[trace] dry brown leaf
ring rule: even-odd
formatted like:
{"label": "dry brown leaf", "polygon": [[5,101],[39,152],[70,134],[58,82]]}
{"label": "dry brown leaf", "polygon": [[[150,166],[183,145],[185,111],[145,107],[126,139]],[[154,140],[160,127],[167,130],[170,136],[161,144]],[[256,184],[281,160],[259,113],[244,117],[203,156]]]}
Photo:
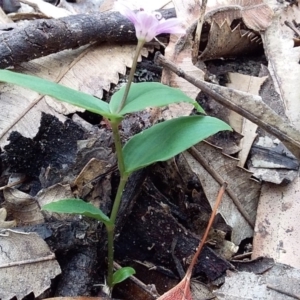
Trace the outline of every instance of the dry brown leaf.
{"label": "dry brown leaf", "polygon": [[270,6],[266,4],[261,0],[233,0],[221,3],[218,0],[214,6],[215,7],[209,7],[206,15],[206,19],[209,23],[216,22],[220,27],[226,19],[230,25],[234,20],[238,19],[242,19],[245,24],[248,28],[258,32],[267,30],[266,29],[271,25],[272,19],[274,13]]}
{"label": "dry brown leaf", "polygon": [[208,42],[206,47],[199,58],[205,61],[206,60],[229,57],[235,57],[241,53],[244,55],[257,49],[259,45],[259,40],[257,36],[251,32],[246,32],[242,33],[240,29],[240,24],[238,25],[232,30],[228,21],[224,21],[221,26],[214,22],[212,23],[211,28],[209,34]]}
{"label": "dry brown leaf", "polygon": [[[68,67],[67,65],[65,71],[57,82],[61,84],[75,89],[92,95],[102,99],[103,95],[103,90],[109,91],[112,83],[117,84],[119,80],[119,74],[126,74],[126,67],[131,67],[132,61],[136,47],[135,45],[118,45],[108,44],[110,45],[92,46],[81,53],[78,56]],[[75,107],[64,102],[59,102],[47,96],[46,99],[47,104],[61,114],[69,114],[78,111],[83,111]],[[141,55],[146,56],[148,55],[148,50],[143,48]],[[141,59],[140,55],[139,62]]]}
{"label": "dry brown leaf", "polygon": [[0,229],[2,229],[11,228],[16,226],[16,221],[14,220],[10,221],[6,221],[7,215],[7,210],[4,208],[0,208]]}
{"label": "dry brown leaf", "polygon": [[[179,41],[177,36],[171,35],[169,44],[165,51],[165,56],[176,64],[180,68],[186,72],[198,78],[204,79],[204,73],[192,63],[192,43],[191,36],[182,37]],[[177,17],[185,22],[185,28],[187,29],[198,19],[200,10],[199,2],[191,0],[186,1],[176,0],[172,0],[176,10]],[[194,99],[195,99],[200,90],[192,84],[188,83],[183,79],[164,68],[161,81],[165,84],[181,89],[184,93]],[[169,119],[175,117],[189,114],[193,108],[190,104],[177,104],[169,106],[169,110],[164,110],[162,114],[164,119]]]}
{"label": "dry brown leaf", "polygon": [[[49,203],[63,199],[72,198],[74,198],[71,188],[69,184],[56,184],[54,185],[49,187],[41,190],[36,196],[35,198],[39,206],[40,207],[41,207]],[[49,212],[44,211],[43,213],[47,216],[54,216],[58,220],[67,220],[71,217],[70,216],[65,214],[60,214]],[[73,218],[72,215],[71,218]]]}
{"label": "dry brown leaf", "polygon": [[102,174],[103,174],[108,171],[111,167],[111,165],[106,161],[100,160],[93,158],[86,164],[86,165],[75,179],[74,184],[78,190],[78,194],[81,198],[86,196],[91,190],[93,187],[91,181]]}
{"label": "dry brown leaf", "polygon": [[37,11],[43,13],[44,17],[49,18],[59,18],[72,15],[68,10],[61,8],[55,6],[47,2],[45,2],[41,0],[20,0],[20,2],[28,5],[32,7]]}
{"label": "dry brown leaf", "polygon": [[[256,130],[258,126],[250,121],[242,117],[235,112],[231,111],[229,118],[229,123],[235,131],[241,133],[244,137],[240,142],[241,150],[238,155],[240,161],[237,166],[244,167],[245,163],[254,140],[257,137]],[[226,84],[227,87],[231,88],[250,93],[251,94],[258,95],[260,89],[262,85],[268,77],[257,77],[245,75],[237,73],[228,73],[230,83]],[[242,120],[242,126],[240,129],[235,127],[230,121],[231,120],[230,116],[233,116],[235,121],[239,118],[243,119]]]}
{"label": "dry brown leaf", "polygon": [[265,256],[274,258],[276,261],[287,264],[296,268],[300,268],[300,262],[298,254],[299,250],[300,230],[298,230],[299,226],[300,204],[300,184],[299,175],[293,182],[286,186],[279,186],[269,183],[263,183],[261,195],[257,212],[257,218],[253,246],[253,258]]}
{"label": "dry brown leaf", "polygon": [[[110,46],[83,48],[75,50],[68,50],[46,57],[37,59],[22,65],[22,72],[58,82],[74,89],[90,93],[101,98],[103,94],[103,89],[109,90],[111,83],[117,83],[119,78],[118,74],[124,74],[126,71],[126,67],[131,65],[134,52],[136,46]],[[6,145],[10,132],[14,130],[19,132],[24,136],[33,138],[36,135],[40,121],[41,115],[41,111],[55,115],[61,121],[65,120],[61,113],[68,114],[83,110],[68,104],[56,101],[48,97],[44,97],[32,91],[20,87],[7,84],[1,84],[1,93],[0,140],[0,147]],[[147,55],[148,50],[143,50],[143,55]]]}
{"label": "dry brown leaf", "polygon": [[268,61],[268,68],[272,77],[276,91],[280,96],[286,110],[286,114],[292,124],[300,131],[300,89],[296,88],[299,84],[300,72],[300,66],[299,62],[300,52],[300,47],[294,47],[294,43],[293,39],[295,34],[291,29],[284,24],[285,21],[292,23],[293,20],[300,20],[300,10],[298,6],[294,5],[285,9],[281,9],[274,19],[271,25],[266,32],[262,34],[265,51]]}
{"label": "dry brown leaf", "polygon": [[[262,188],[262,193],[259,204],[254,238],[253,247],[253,258],[264,255],[274,258],[275,260],[295,267],[300,268],[300,262],[298,252],[298,247],[300,238],[299,227],[300,201],[300,188],[299,175],[293,182],[286,186],[278,186],[271,184],[265,183]],[[299,90],[300,67],[299,63],[300,51],[300,47],[294,47],[294,32],[283,23],[286,21],[300,20],[300,8],[296,5],[279,8],[277,13],[271,25],[262,36],[265,51],[268,61],[268,67],[274,83],[276,90],[280,96],[285,109],[286,115],[294,127],[300,131],[300,88]]]}
{"label": "dry brown leaf", "polygon": [[41,214],[40,208],[35,198],[27,194],[16,189],[8,187],[4,189],[3,194],[6,202],[5,203],[6,208],[16,221],[19,226],[26,225],[30,225],[39,224],[44,222],[44,218],[42,212]]}
{"label": "dry brown leaf", "polygon": [[[262,274],[255,274],[251,272],[229,272],[225,279],[225,283],[219,289],[214,291],[215,296],[220,300],[234,300],[238,299],[241,300],[252,299],[275,300],[283,300],[292,299],[291,294],[295,295],[295,299],[299,299],[300,291],[300,271],[289,267],[285,265],[277,264]],[[278,291],[268,288],[271,286],[275,287]],[[290,293],[290,295],[283,293],[285,292]]]}
{"label": "dry brown leaf", "polygon": [[[238,160],[224,154],[218,149],[206,143],[201,143],[196,146],[197,150],[214,171],[220,176],[222,180],[228,183],[228,187],[232,190],[247,213],[253,224],[254,224],[256,216],[256,211],[260,190],[260,184],[257,182],[251,179],[251,173],[244,169],[237,167]],[[253,235],[253,229],[245,219],[228,194],[225,194],[222,202],[219,211],[225,220],[232,228],[232,242],[238,246],[242,240]],[[198,177],[201,183],[207,198],[212,207],[215,200],[215,196],[219,189],[220,185],[204,167],[189,153],[185,151],[184,155],[190,167]]]}
{"label": "dry brown leaf", "polygon": [[29,294],[33,292],[36,297],[42,294],[45,290],[49,288],[51,284],[51,280],[62,272],[58,263],[55,259],[55,255],[51,252],[44,240],[34,233],[27,233],[17,232],[10,230],[2,230],[0,233],[0,279],[0,296],[1,300],[9,300],[15,297],[18,300],[22,299]]}
{"label": "dry brown leaf", "polygon": [[186,275],[180,282],[179,284],[178,284],[173,288],[158,298],[157,300],[192,300],[192,297],[189,285],[190,285],[190,283]]}

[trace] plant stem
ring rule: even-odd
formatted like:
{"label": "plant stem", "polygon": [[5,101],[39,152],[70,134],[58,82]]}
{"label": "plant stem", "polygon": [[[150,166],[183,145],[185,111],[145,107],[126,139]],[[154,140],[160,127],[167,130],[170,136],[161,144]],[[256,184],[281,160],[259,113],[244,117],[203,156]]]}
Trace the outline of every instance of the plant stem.
{"label": "plant stem", "polygon": [[114,202],[111,214],[110,219],[113,224],[106,226],[108,237],[108,273],[107,282],[110,289],[112,290],[113,284],[113,271],[114,249],[114,244],[115,224],[124,188],[128,179],[129,175],[130,174],[126,174],[122,149],[122,145],[118,128],[119,122],[111,122],[111,124],[114,140],[116,151],[120,175],[121,176],[117,192]]}
{"label": "plant stem", "polygon": [[[130,174],[126,173],[123,155],[122,148],[122,144],[120,136],[118,127],[120,123],[119,121],[111,121],[110,123],[112,128],[118,163],[120,174],[120,180],[116,196],[114,202],[111,214],[110,219],[113,225],[107,225],[106,227],[108,238],[108,270],[107,283],[111,292],[113,287],[113,270],[114,250],[114,246],[115,224],[116,220],[119,209],[124,188]],[[121,111],[125,104],[127,99],[131,84],[133,80],[138,58],[145,41],[139,39],[132,65],[129,77],[122,100],[118,109],[117,113]]]}
{"label": "plant stem", "polygon": [[108,239],[108,263],[107,280],[107,284],[110,289],[110,292],[112,292],[113,284],[113,269],[114,251],[114,233],[115,225],[108,226],[108,224],[106,227]]}
{"label": "plant stem", "polygon": [[116,152],[117,156],[118,166],[120,173],[121,178],[125,173],[125,168],[122,149],[122,144],[119,132],[118,125],[119,127],[119,122],[110,122],[112,129],[112,130]]}
{"label": "plant stem", "polygon": [[121,111],[124,106],[127,99],[131,84],[133,80],[135,71],[136,71],[137,61],[141,50],[146,41],[142,40],[138,40],[138,42],[135,54],[129,76],[124,93],[122,100],[118,109],[117,112],[118,113]]}

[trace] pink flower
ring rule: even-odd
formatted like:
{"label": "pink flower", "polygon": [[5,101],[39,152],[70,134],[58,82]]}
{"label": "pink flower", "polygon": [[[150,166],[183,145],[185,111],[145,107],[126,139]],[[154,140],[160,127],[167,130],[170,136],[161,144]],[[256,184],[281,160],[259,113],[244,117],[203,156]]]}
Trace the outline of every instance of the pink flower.
{"label": "pink flower", "polygon": [[129,19],[135,26],[136,34],[138,40],[142,40],[146,42],[150,41],[156,36],[163,33],[180,34],[186,34],[185,30],[181,27],[181,22],[176,18],[165,19],[161,17],[160,13],[156,12],[147,12],[142,10],[137,12],[135,12],[126,5],[124,1],[118,1],[115,6],[118,11],[123,15]]}

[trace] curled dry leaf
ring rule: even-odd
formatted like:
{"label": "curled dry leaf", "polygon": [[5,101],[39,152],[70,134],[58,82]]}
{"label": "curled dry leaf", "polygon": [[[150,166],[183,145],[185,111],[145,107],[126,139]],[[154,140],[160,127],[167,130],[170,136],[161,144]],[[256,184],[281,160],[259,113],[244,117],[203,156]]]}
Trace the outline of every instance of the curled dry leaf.
{"label": "curled dry leaf", "polygon": [[0,211],[0,228],[11,228],[15,226],[16,226],[16,222],[15,220],[11,221],[5,221],[7,216],[7,212],[5,208],[1,208]]}
{"label": "curled dry leaf", "polygon": [[274,12],[270,7],[261,0],[236,0],[232,1],[228,1],[226,6],[221,6],[221,4],[217,4],[218,8],[211,8],[206,15],[206,21],[210,23],[215,22],[221,26],[224,22],[226,20],[231,24],[233,20],[242,19],[246,26],[250,29],[258,32],[267,30],[266,29],[270,26]]}
{"label": "curled dry leaf", "polygon": [[261,42],[260,38],[255,34],[253,32],[247,31],[243,33],[240,28],[240,23],[232,30],[228,21],[227,20],[221,25],[213,21],[210,29],[208,42],[206,47],[200,56],[200,59],[207,60],[228,57],[235,57],[243,52],[243,55],[253,51],[258,48]]}
{"label": "curled dry leaf", "polygon": [[4,188],[3,194],[6,202],[6,207],[16,220],[19,225],[30,225],[39,224],[44,222],[44,218],[40,210],[40,208],[35,198],[25,193],[13,188]]}
{"label": "curled dry leaf", "polygon": [[0,294],[1,300],[10,300],[11,298],[22,299],[29,294],[32,293],[37,297],[50,287],[52,279],[62,272],[58,263],[55,259],[55,255],[51,252],[44,240],[34,233],[25,233],[8,230],[2,230],[0,233],[0,279]]}

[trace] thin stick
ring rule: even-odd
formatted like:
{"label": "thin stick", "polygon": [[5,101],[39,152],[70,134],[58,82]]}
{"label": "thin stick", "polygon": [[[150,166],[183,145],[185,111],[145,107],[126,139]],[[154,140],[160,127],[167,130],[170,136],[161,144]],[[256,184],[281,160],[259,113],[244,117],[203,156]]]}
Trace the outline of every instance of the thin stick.
{"label": "thin stick", "polygon": [[274,290],[278,292],[294,298],[296,299],[300,299],[300,296],[297,295],[293,293],[286,291],[283,290],[274,286],[268,284],[267,287],[268,288]]}
{"label": "thin stick", "polygon": [[0,265],[0,269],[10,267],[23,265],[46,261],[55,259],[55,255],[54,254],[50,254],[50,255],[43,257],[32,259],[17,261],[9,263],[3,264]]}
{"label": "thin stick", "polygon": [[196,263],[199,256],[206,241],[210,230],[216,215],[217,211],[222,199],[223,195],[225,192],[227,185],[226,181],[225,183],[224,181],[219,191],[214,207],[210,218],[208,223],[207,227],[203,236],[196,252],[194,255],[190,265],[187,271],[187,277],[189,281],[193,273],[192,272],[193,268]]}
{"label": "thin stick", "polygon": [[206,8],[207,4],[207,0],[202,0],[202,3],[200,9],[200,16],[198,20],[197,25],[195,36],[195,40],[193,45],[192,54],[192,62],[195,64],[197,62],[198,58],[198,53],[200,44],[201,36],[202,29],[204,21]]}
{"label": "thin stick", "polygon": [[300,160],[300,132],[294,127],[279,116],[267,105],[262,101],[261,97],[229,88],[205,82],[188,74],[171,62],[158,52],[157,52],[154,59],[155,63],[159,65],[167,68],[179,76],[185,79],[200,89],[204,93],[210,96],[219,103],[232,110],[256,124],[282,141],[289,150]]}
{"label": "thin stick", "polygon": [[[191,147],[188,151],[204,168],[217,182],[221,185],[225,182],[221,176],[211,167],[200,153],[194,148],[196,147]],[[255,225],[251,218],[243,206],[234,192],[230,187],[227,187],[226,191],[236,206],[239,211],[253,229]]]}

